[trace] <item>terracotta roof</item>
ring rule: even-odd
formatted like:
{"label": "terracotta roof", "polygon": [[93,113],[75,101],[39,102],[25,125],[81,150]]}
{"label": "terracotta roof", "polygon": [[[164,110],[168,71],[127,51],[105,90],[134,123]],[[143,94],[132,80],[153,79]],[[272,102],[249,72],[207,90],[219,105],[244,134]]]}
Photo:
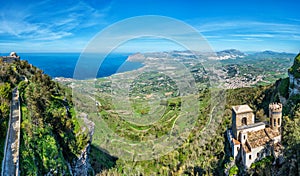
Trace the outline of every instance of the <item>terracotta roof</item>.
{"label": "terracotta roof", "polygon": [[244,151],[247,153],[251,152],[250,151],[249,147],[245,144],[242,145]]}
{"label": "terracotta roof", "polygon": [[235,145],[239,145],[241,143],[239,141],[233,138],[232,140],[234,144]]}
{"label": "terracotta roof", "polygon": [[237,106],[233,106],[232,109],[237,113],[252,112],[253,110],[247,105],[239,105]]}
{"label": "terracotta roof", "polygon": [[275,131],[270,128],[265,128],[265,130],[270,138],[272,138],[272,139],[278,136],[280,136],[280,132],[279,131]]}
{"label": "terracotta roof", "polygon": [[264,145],[271,140],[266,133],[267,132],[263,129],[261,129],[261,130],[249,132],[247,133],[248,137],[247,140],[252,148],[256,148]]}

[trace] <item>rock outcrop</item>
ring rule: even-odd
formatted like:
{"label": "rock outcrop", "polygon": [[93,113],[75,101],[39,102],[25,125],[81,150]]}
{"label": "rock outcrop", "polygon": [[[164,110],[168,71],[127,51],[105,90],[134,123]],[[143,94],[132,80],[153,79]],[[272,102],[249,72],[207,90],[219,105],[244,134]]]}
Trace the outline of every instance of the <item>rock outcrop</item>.
{"label": "rock outcrop", "polygon": [[[91,144],[94,131],[94,128],[95,124],[91,121],[88,119],[88,115],[85,113],[81,113],[80,116],[83,120],[85,124],[86,127],[83,128],[83,131],[87,130],[85,128],[87,127],[89,131],[90,139],[90,140],[87,145],[81,153],[81,155],[75,160],[73,162],[71,167],[72,173],[73,176],[89,175],[94,172],[92,167],[91,166],[89,159],[90,146]],[[93,173],[92,175],[94,175]]]}
{"label": "rock outcrop", "polygon": [[288,71],[289,81],[289,96],[296,95],[296,94],[300,94],[300,53],[295,57],[294,62],[294,64],[292,66]]}
{"label": "rock outcrop", "polygon": [[296,78],[293,74],[289,73],[288,73],[290,86],[289,87],[289,92],[290,96],[292,95],[299,94],[300,92],[300,78]]}
{"label": "rock outcrop", "polygon": [[74,162],[71,167],[72,167],[72,174],[73,176],[90,175],[89,172],[93,172],[93,171],[90,164],[89,160],[89,156],[88,155],[90,147],[90,142],[82,152],[79,158],[75,161]]}

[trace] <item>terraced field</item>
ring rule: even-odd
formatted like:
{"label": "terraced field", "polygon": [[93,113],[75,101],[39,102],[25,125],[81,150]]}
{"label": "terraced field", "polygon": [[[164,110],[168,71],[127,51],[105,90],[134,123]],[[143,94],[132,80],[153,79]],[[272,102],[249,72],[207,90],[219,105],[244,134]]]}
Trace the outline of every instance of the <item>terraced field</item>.
{"label": "terraced field", "polygon": [[[177,140],[178,136],[186,138],[191,127],[195,125],[199,108],[198,93],[184,96],[180,96],[177,84],[169,77],[161,73],[155,72],[149,72],[140,75],[132,82],[126,79],[120,79],[120,74],[117,78],[107,79],[100,79],[95,82],[76,82],[75,88],[80,94],[78,102],[86,102],[81,106],[77,106],[80,111],[89,111],[89,118],[95,125],[93,139],[93,144],[118,153],[116,149],[127,146],[130,154],[131,151],[134,155],[144,152],[133,151],[139,148],[144,148],[146,144],[150,150],[149,146],[162,148],[152,143],[160,143],[165,140]],[[134,148],[128,146],[140,146]],[[124,87],[122,88],[115,88],[117,86]],[[119,84],[114,86],[115,82]],[[167,151],[174,150],[170,148]]]}

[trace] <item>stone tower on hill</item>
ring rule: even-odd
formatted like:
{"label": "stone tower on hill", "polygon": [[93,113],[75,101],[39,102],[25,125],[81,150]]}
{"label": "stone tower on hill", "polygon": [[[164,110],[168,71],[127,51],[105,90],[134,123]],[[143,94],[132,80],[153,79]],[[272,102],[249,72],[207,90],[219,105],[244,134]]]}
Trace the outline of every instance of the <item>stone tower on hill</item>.
{"label": "stone tower on hill", "polygon": [[281,135],[280,133],[282,113],[282,104],[278,103],[271,103],[269,106],[269,113],[270,123],[264,122],[255,122],[255,119],[253,111],[248,105],[238,105],[232,107],[232,128],[227,130],[227,136],[231,149],[232,155],[236,161],[241,161],[246,168],[249,168],[253,162],[259,161],[261,159],[267,156],[273,155],[277,157],[276,151],[281,147]]}
{"label": "stone tower on hill", "polygon": [[278,103],[271,103],[269,106],[269,111],[270,123],[270,127],[274,130],[278,130],[281,126],[282,109],[282,104]]}
{"label": "stone tower on hill", "polygon": [[232,127],[233,133],[236,139],[238,138],[240,130],[240,127],[245,126],[251,125],[254,124],[254,115],[252,109],[247,105],[240,105],[238,106],[233,106],[232,109]]}

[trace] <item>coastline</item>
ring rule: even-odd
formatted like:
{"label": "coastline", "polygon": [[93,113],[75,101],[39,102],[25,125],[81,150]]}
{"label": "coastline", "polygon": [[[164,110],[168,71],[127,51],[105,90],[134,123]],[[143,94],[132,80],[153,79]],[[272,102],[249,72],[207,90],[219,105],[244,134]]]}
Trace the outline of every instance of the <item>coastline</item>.
{"label": "coastline", "polygon": [[[46,74],[48,75],[54,80],[65,78],[74,78],[74,72],[76,68],[78,63],[78,59],[80,58],[80,53],[27,53],[22,55],[21,59],[27,61],[38,68],[42,70]],[[113,75],[117,73],[126,72],[138,69],[144,66],[144,64],[140,62],[132,61],[128,59],[131,55],[131,53],[112,53],[106,57],[103,61],[100,59],[84,59],[84,65],[82,65],[84,71],[84,75],[82,79],[93,79],[93,74],[91,74],[91,70],[95,69],[100,62],[102,62],[99,69],[97,72],[97,78],[101,78],[106,77]],[[89,78],[89,74],[91,77]]]}
{"label": "coastline", "polygon": [[[67,82],[65,83],[76,81],[89,81],[101,79],[109,79],[110,77],[117,76],[121,76],[132,73],[132,72],[141,71],[147,66],[143,63],[137,62],[143,65],[139,68],[133,69],[126,71],[117,72],[112,74],[108,76],[93,78],[81,79],[77,79],[65,77],[54,77],[51,79],[57,82]],[[133,61],[127,61],[130,62],[135,62]]]}

